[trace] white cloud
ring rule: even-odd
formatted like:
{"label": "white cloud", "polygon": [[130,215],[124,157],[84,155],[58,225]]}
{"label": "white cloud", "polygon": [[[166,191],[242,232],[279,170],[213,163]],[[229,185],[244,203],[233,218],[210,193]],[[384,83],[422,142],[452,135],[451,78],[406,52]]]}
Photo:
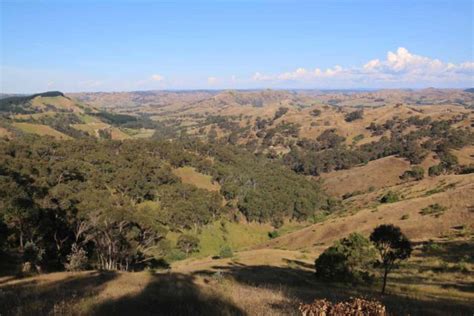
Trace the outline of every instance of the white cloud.
{"label": "white cloud", "polygon": [[151,77],[151,80],[156,81],[163,81],[165,78],[161,75],[157,74],[153,74]]}
{"label": "white cloud", "polygon": [[312,69],[299,68],[294,71],[271,75],[258,72],[252,77],[253,81],[262,81],[271,82],[275,84],[289,82],[312,84],[317,84],[339,86],[351,85],[354,86],[385,86],[391,84],[397,84],[401,86],[405,84],[441,85],[447,85],[463,83],[469,86],[474,84],[474,62],[470,61],[459,64],[447,63],[440,60],[413,54],[405,48],[401,47],[394,52],[389,51],[385,60],[375,59],[369,61],[361,66],[348,68],[344,68],[338,65],[324,70],[318,68]]}

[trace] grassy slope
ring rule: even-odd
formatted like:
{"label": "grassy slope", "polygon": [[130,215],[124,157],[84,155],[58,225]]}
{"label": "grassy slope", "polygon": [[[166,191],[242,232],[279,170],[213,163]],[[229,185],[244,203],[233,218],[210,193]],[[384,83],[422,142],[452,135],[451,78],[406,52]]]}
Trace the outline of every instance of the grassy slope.
{"label": "grassy slope", "polygon": [[51,136],[58,139],[71,139],[71,137],[60,132],[55,130],[49,126],[40,124],[24,123],[13,123],[12,125],[17,128],[26,133],[30,133],[45,136]]}
{"label": "grassy slope", "polygon": [[[392,223],[400,226],[409,237],[415,239],[424,239],[438,237],[450,232],[454,227],[464,225],[470,227],[474,225],[471,208],[474,204],[474,174],[466,175],[449,175],[425,179],[421,181],[401,184],[390,189],[402,195],[406,198],[396,203],[381,204],[377,201],[388,189],[384,189],[352,198],[348,201],[353,205],[353,211],[339,215],[334,215],[323,222],[315,224],[298,231],[258,246],[262,248],[310,249],[324,249],[334,241],[356,231],[367,234],[376,226],[383,223]],[[447,211],[438,218],[432,216],[422,215],[418,212],[435,202],[447,207]],[[357,211],[356,205],[370,205]],[[408,215],[408,219],[401,219],[403,215]]]}

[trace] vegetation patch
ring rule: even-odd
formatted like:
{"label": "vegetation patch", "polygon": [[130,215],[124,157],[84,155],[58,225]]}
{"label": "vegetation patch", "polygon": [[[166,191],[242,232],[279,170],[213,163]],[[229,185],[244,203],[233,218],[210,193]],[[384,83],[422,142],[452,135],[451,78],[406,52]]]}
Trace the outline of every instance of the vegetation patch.
{"label": "vegetation patch", "polygon": [[427,207],[423,208],[419,213],[422,215],[428,215],[433,216],[437,218],[441,216],[447,209],[447,208],[437,203],[433,204],[432,204]]}

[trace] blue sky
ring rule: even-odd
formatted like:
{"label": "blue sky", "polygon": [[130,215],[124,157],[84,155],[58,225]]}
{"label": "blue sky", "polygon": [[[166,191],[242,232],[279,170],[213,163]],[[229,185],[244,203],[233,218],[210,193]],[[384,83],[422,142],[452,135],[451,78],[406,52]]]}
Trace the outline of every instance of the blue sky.
{"label": "blue sky", "polygon": [[296,1],[86,1],[2,1],[1,6],[1,92],[35,92],[54,89],[68,92],[79,91],[114,91],[160,89],[279,88],[330,88],[467,87],[474,86],[473,27],[473,1],[381,1]]}

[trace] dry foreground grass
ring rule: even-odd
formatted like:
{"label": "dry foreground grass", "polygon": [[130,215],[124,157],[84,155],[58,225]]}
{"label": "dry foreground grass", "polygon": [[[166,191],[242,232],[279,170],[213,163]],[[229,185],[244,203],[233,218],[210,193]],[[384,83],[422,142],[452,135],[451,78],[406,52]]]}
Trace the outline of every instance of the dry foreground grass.
{"label": "dry foreground grass", "polygon": [[467,255],[474,250],[471,244],[455,240],[440,242],[439,251],[427,253],[418,245],[414,258],[400,268],[390,279],[390,293],[382,298],[378,293],[379,286],[361,287],[319,283],[314,278],[312,268],[312,254],[290,251],[265,249],[241,252],[232,259],[213,260],[209,259],[186,264],[180,263],[170,271],[158,272],[120,273],[92,271],[79,273],[55,273],[17,280],[0,279],[2,315],[128,315],[132,314],[149,315],[297,315],[299,302],[309,302],[316,298],[327,298],[331,300],[341,300],[353,296],[365,296],[379,299],[385,303],[392,315],[472,315],[473,276],[465,271],[472,271],[472,262],[462,267],[457,266],[458,258],[449,256],[455,250],[457,254]]}
{"label": "dry foreground grass", "polygon": [[[0,278],[0,315],[7,315],[255,315],[298,315],[299,302],[308,303],[317,298],[326,298],[333,301],[343,300],[353,296],[363,296],[381,300],[386,306],[391,315],[472,315],[474,308],[474,264],[472,256],[474,252],[472,226],[468,217],[467,224],[454,226],[433,240],[424,239],[422,232],[408,231],[415,243],[414,255],[390,275],[388,293],[383,297],[379,295],[380,283],[368,286],[321,283],[314,278],[313,263],[319,253],[339,237],[326,235],[326,245],[314,244],[309,232],[321,230],[318,223],[249,250],[236,252],[231,259],[192,258],[174,263],[169,270],[131,273],[90,271],[77,273],[60,272],[19,279],[11,276]],[[350,221],[360,215],[362,211],[346,217],[331,219],[322,227],[338,229],[339,220]],[[350,231],[347,225],[341,236]],[[286,242],[289,237],[294,243]],[[436,219],[443,222],[442,216]]]}

